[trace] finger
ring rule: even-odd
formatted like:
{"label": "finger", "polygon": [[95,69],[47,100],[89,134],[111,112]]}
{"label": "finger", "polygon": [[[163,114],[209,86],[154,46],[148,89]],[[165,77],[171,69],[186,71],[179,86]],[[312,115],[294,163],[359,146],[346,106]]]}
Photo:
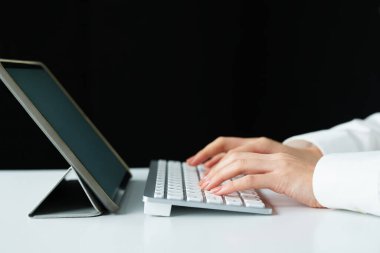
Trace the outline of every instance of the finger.
{"label": "finger", "polygon": [[223,167],[227,165],[232,162],[233,162],[233,158],[231,158],[232,154],[226,154],[226,155],[222,157],[218,163],[213,167],[208,169],[207,173],[205,173],[204,177],[200,180],[199,184],[201,188],[206,186],[209,182],[209,178],[213,176],[219,169],[221,167]]}
{"label": "finger", "polygon": [[220,161],[211,168],[210,169],[206,179],[209,177],[210,177],[217,173],[220,169],[225,167],[227,166],[239,157],[241,156],[241,152],[239,153],[235,152],[237,153],[228,153],[220,159]]}
{"label": "finger", "polygon": [[200,164],[204,162],[210,158],[220,153],[225,152],[237,146],[242,142],[245,140],[241,138],[239,138],[238,138],[219,137],[197,153],[191,161],[190,165],[195,166]]}
{"label": "finger", "polygon": [[238,179],[231,181],[228,182],[215,191],[213,193],[217,195],[225,195],[229,194],[233,192],[251,189],[271,188],[271,186],[273,183],[273,177],[271,173],[267,173],[269,174],[262,174],[248,175]]}
{"label": "finger", "polygon": [[204,173],[203,178],[201,178],[198,184],[200,186],[202,185],[212,169],[212,167],[216,164],[223,158],[226,153],[221,153],[215,156],[205,163],[204,164]]}
{"label": "finger", "polygon": [[242,162],[247,159],[272,159],[273,154],[264,154],[248,152],[230,152],[225,156],[223,158],[220,162],[211,169],[207,179],[212,177],[217,174],[224,168],[228,167],[229,165],[237,160],[242,160],[239,162]]}
{"label": "finger", "polygon": [[234,148],[230,150],[227,154],[212,170],[212,174],[217,173],[222,168],[226,166],[234,160],[236,159],[237,154],[249,152],[253,152],[261,154],[270,154],[284,152],[288,149],[285,145],[264,137],[259,138],[249,139],[246,144],[241,145]]}
{"label": "finger", "polygon": [[210,169],[218,163],[226,154],[226,153],[222,152],[224,153],[220,153],[213,157],[208,161],[205,164],[204,162],[204,166],[207,168],[205,169]]}
{"label": "finger", "polygon": [[211,171],[204,182],[205,183],[201,185],[205,190],[209,190],[219,185],[225,181],[233,178],[239,175],[244,174],[258,174],[267,173],[273,170],[278,166],[276,161],[269,157],[273,155],[260,154],[244,153],[240,153],[238,158],[231,163],[225,167],[221,168],[218,172]]}
{"label": "finger", "polygon": [[185,161],[190,165],[195,155],[194,155],[190,157]]}

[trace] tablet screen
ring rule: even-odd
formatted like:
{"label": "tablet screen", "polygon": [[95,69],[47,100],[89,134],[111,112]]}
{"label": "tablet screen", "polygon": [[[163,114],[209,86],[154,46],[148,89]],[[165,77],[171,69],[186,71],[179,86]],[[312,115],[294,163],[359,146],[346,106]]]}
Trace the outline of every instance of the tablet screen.
{"label": "tablet screen", "polygon": [[127,171],[122,163],[106,144],[73,103],[52,77],[45,69],[38,65],[19,64],[11,63],[12,64],[2,63],[9,74],[35,106],[84,166],[111,199],[113,199]]}

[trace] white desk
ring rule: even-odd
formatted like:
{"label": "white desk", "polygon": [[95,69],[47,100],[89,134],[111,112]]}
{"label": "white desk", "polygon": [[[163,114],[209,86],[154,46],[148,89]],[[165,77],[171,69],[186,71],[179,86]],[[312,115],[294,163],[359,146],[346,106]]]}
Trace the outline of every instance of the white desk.
{"label": "white desk", "polygon": [[186,208],[173,208],[171,217],[153,217],[144,215],[142,197],[147,169],[133,169],[133,178],[130,182],[121,208],[118,214],[109,214],[92,218],[52,219],[32,219],[26,216],[63,174],[64,170],[46,171],[0,171],[0,198],[1,202],[0,229],[0,253],[17,252],[53,253],[64,252],[122,252],[126,253],[143,252],[165,253],[174,252],[209,252],[233,252],[274,252],[278,253],[315,252],[380,252],[380,217],[342,211],[307,208],[286,197],[267,191],[262,192],[275,208],[275,214],[270,216],[254,215],[238,213]]}

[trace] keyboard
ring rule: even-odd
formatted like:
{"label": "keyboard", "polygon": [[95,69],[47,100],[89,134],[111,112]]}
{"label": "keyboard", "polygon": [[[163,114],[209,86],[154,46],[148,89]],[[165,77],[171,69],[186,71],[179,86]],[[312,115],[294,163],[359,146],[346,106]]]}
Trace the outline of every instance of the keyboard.
{"label": "keyboard", "polygon": [[172,206],[177,206],[212,209],[239,212],[258,214],[272,214],[272,207],[262,198],[257,190],[245,190],[222,196],[215,195],[208,191],[201,190],[198,183],[205,173],[203,165],[194,167],[180,161],[162,160],[153,160],[150,165],[150,169],[145,187],[143,199],[144,203],[144,213],[157,216],[170,216]]}

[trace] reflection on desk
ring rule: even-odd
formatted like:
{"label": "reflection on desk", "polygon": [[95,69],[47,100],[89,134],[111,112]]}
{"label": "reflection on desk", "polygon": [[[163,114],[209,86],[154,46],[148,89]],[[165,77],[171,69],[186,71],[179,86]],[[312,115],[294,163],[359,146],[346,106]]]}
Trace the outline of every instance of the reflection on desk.
{"label": "reflection on desk", "polygon": [[0,252],[34,252],[38,253],[49,252],[126,252],[130,253],[139,252],[219,252],[303,252],[380,252],[380,218],[374,216],[344,211],[308,208],[286,197],[267,190],[261,191],[274,207],[274,214],[269,216],[188,208],[174,207],[171,217],[156,217],[144,215],[142,197],[148,169],[132,169],[133,177],[129,183],[119,213],[90,218],[56,219],[32,219],[27,216],[28,213],[63,175],[64,170],[24,171],[0,171],[0,195],[2,209],[0,219]]}

